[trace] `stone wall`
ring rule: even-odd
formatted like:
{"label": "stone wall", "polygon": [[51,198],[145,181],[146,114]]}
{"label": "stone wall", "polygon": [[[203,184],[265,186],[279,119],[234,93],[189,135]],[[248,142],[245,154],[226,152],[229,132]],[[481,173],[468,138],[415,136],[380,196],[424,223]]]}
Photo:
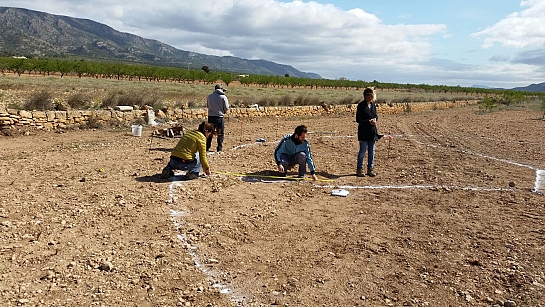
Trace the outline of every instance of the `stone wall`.
{"label": "stone wall", "polygon": [[[129,125],[136,122],[143,123],[148,122],[148,110],[137,110],[123,111],[117,110],[55,111],[29,111],[0,108],[0,129],[16,127],[29,127],[48,130],[63,129],[87,124],[91,122],[95,124],[109,124],[113,123]],[[357,104],[350,105],[270,107],[232,108],[229,113],[230,117],[238,118],[272,116],[288,117],[343,113],[355,113]],[[382,104],[377,106],[378,114],[395,114],[460,107],[477,103],[477,101],[452,101],[417,103]],[[170,109],[157,111],[155,115],[158,119],[165,118],[171,121],[176,121],[184,119],[204,119],[208,116],[205,108],[200,109]]]}

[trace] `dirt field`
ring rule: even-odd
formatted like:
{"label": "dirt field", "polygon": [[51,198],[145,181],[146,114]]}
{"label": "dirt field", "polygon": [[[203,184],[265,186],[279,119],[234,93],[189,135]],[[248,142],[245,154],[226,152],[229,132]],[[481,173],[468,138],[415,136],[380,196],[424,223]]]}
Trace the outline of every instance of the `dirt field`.
{"label": "dirt field", "polygon": [[[128,130],[114,131],[31,132],[28,136],[0,137],[0,306],[393,306],[545,306],[545,195],[537,192],[545,192],[545,125],[540,112],[522,108],[480,115],[476,106],[423,113],[379,116],[379,132],[393,135],[391,142],[384,138],[377,143],[375,170],[379,176],[361,178],[354,176],[357,150],[356,127],[353,114],[306,118],[268,118],[239,122],[232,117],[226,122],[225,152],[210,154],[213,176],[185,182],[178,176],[163,181],[158,176],[177,140],[146,137],[152,132],[144,129],[144,137],[133,137]],[[306,124],[320,181],[288,181],[265,177],[276,173],[272,153],[278,139],[299,124]],[[347,197],[331,196],[332,190],[342,188],[350,193]],[[266,138],[266,143],[255,143],[256,138]]]}

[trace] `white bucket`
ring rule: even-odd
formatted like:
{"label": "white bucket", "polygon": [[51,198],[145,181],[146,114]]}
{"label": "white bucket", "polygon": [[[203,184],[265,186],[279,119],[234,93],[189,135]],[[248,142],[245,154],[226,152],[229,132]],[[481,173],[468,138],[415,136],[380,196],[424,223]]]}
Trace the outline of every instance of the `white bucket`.
{"label": "white bucket", "polygon": [[138,136],[139,138],[142,134],[142,125],[132,125],[132,132],[133,136]]}

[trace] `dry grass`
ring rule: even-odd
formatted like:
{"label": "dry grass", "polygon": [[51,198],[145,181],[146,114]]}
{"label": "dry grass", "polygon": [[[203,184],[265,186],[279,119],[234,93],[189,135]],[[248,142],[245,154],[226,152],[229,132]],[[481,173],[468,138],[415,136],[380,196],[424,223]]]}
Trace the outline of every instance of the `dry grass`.
{"label": "dry grass", "polygon": [[[196,108],[206,106],[206,96],[213,91],[213,84],[190,84],[170,82],[131,81],[123,80],[49,76],[48,77],[21,75],[23,76],[0,75],[0,94],[7,92],[11,93],[10,97],[28,97],[34,92],[44,91],[51,94],[51,99],[66,102],[76,108],[96,108],[119,105],[149,105],[155,108],[173,107],[188,108]],[[243,86],[233,83],[228,88],[227,94],[232,105],[238,107],[246,107],[256,104],[263,106],[319,105],[324,104],[329,105],[358,103],[362,98],[362,91],[353,89],[327,89],[281,88],[249,86]],[[378,90],[377,97],[381,103],[404,103],[424,101],[460,100],[474,98],[469,96],[453,93],[444,94],[406,91],[384,91]],[[10,105],[11,101],[4,96],[1,102],[6,106]]]}

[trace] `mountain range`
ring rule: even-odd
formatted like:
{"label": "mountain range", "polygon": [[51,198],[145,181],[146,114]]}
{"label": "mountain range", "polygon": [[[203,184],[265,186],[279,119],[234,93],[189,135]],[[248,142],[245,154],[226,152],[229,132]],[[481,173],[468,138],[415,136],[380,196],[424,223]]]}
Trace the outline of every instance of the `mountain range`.
{"label": "mountain range", "polygon": [[545,92],[545,82],[537,84],[532,84],[528,86],[524,87],[516,87],[512,89],[514,90],[530,92]]}
{"label": "mountain range", "polygon": [[0,7],[0,56],[21,56],[45,58],[53,57],[102,60],[107,61],[118,61],[174,67],[182,67],[196,69],[207,66],[210,70],[245,74],[273,75],[306,78],[322,78],[318,74],[299,71],[294,67],[264,60],[251,60],[230,56],[214,56],[181,50],[156,40],[143,38],[129,33],[120,32],[106,25],[91,20],[50,14],[21,8],[7,7]]}
{"label": "mountain range", "polygon": [[[521,87],[517,87],[510,89],[512,90],[528,92],[545,92],[545,81],[544,83],[534,84],[529,85],[529,86]],[[503,88],[496,88],[488,86],[482,85],[474,85],[471,87],[476,88],[492,89],[499,90],[506,90]]]}

